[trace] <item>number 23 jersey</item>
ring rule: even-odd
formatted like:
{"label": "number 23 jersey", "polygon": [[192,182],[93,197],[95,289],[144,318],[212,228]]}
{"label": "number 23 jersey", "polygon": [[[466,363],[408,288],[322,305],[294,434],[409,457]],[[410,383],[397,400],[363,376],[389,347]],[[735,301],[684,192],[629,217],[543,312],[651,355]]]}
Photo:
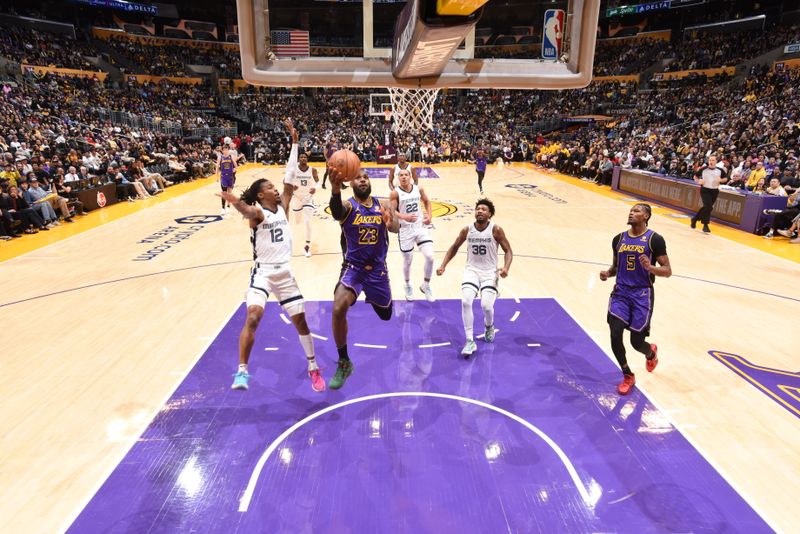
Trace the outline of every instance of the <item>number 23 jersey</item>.
{"label": "number 23 jersey", "polygon": [[466,267],[481,271],[496,271],[498,254],[497,254],[499,243],[493,238],[493,231],[494,223],[489,221],[488,225],[482,231],[477,229],[474,223],[469,225],[467,237],[467,260]]}
{"label": "number 23 jersey", "polygon": [[292,244],[288,221],[282,206],[278,205],[275,212],[258,205],[263,212],[264,218],[255,228],[251,228],[251,242],[253,246],[253,258],[260,263],[269,263],[273,264],[290,262],[292,251]]}

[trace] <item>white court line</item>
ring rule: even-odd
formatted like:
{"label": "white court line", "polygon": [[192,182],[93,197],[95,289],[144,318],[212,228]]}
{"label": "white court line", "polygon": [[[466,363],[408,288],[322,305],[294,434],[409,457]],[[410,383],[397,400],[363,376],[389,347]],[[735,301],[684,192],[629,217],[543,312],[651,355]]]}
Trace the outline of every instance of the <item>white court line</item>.
{"label": "white court line", "polygon": [[519,317],[520,313],[517,309],[512,317],[511,316],[510,322],[514,322]]}
{"label": "white court line", "polygon": [[441,342],[443,343],[426,344],[422,344],[417,347],[421,348],[429,348],[445,346],[449,346],[451,342]]}
{"label": "white court line", "polygon": [[[753,500],[724,472],[717,462],[694,441],[684,430],[694,425],[678,425],[669,413],[661,407],[657,401],[651,396],[641,384],[637,383],[636,386],[647,398],[681,434],[689,443],[722,477],[769,526],[776,532],[781,532],[777,527],[775,522],[770,519],[766,514],[755,505]],[[556,297],[552,297],[559,305],[582,330],[587,333],[598,348],[615,364],[617,364],[616,358],[611,354],[607,352],[597,340],[594,335],[590,334],[576,318]],[[613,384],[608,387],[613,389]]]}
{"label": "white court line", "polygon": [[276,347],[275,347],[265,347],[264,350],[267,351],[276,351],[280,349]]}
{"label": "white court line", "polygon": [[512,297],[514,299],[515,303],[520,304],[520,300],[509,287],[505,286],[502,288],[509,293]]}
{"label": "white court line", "polygon": [[311,333],[311,337],[325,341],[329,340],[328,339],[328,338],[317,334]]}
{"label": "white court line", "polygon": [[385,345],[374,345],[368,344],[354,343],[354,346],[358,347],[367,348],[385,349],[388,347]]}
{"label": "white court line", "polygon": [[288,324],[292,324],[291,323],[290,319],[287,318],[284,313],[281,313],[280,316],[284,323]]}
{"label": "white court line", "polygon": [[526,420],[514,414],[496,406],[474,399],[447,394],[428,392],[392,392],[365,396],[352,399],[332,405],[310,415],[295,423],[269,444],[254,468],[247,486],[240,500],[238,512],[247,512],[255,490],[256,485],[266,462],[277,447],[296,430],[307,423],[327,413],[349,405],[379,399],[401,397],[433,397],[464,402],[482,407],[491,410],[507,417],[524,426],[539,436],[557,455],[567,470],[569,475],[586,504],[593,508],[600,498],[600,493],[597,489],[596,484],[592,483],[592,490],[585,486],[572,463],[564,452],[548,435]]}
{"label": "white court line", "polygon": [[188,366],[185,371],[181,373],[182,377],[180,380],[176,380],[174,388],[168,393],[162,402],[158,404],[153,413],[146,420],[146,424],[128,438],[129,443],[121,452],[118,458],[113,461],[104,476],[100,477],[95,489],[87,494],[79,508],[72,513],[67,519],[66,523],[58,532],[65,533],[100,490],[101,488],[119,466],[130,451],[137,442],[139,438],[150,425],[156,416],[167,403],[172,396],[211,345],[213,341],[221,333],[225,326],[235,314],[239,307],[238,303],[229,315],[224,319],[219,327],[216,331],[217,335],[209,339],[207,343]]}
{"label": "white court line", "polygon": [[539,343],[530,343],[526,345],[529,347],[539,347],[542,345]]}

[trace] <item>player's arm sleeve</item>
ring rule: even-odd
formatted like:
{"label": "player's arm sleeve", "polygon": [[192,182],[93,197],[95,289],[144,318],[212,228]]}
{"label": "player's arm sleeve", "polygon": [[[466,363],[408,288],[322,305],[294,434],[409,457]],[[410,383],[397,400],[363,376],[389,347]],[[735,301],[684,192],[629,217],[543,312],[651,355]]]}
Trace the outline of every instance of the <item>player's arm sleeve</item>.
{"label": "player's arm sleeve", "polygon": [[295,185],[294,181],[298,165],[298,160],[299,146],[297,143],[293,143],[290,152],[289,158],[286,165],[284,179],[284,183]]}
{"label": "player's arm sleeve", "polygon": [[341,194],[332,194],[330,199],[329,206],[331,213],[334,219],[338,221],[342,221],[346,216],[346,210],[342,202]]}
{"label": "player's arm sleeve", "polygon": [[619,243],[621,239],[621,234],[616,234],[612,240],[612,250],[616,252],[618,248]]}
{"label": "player's arm sleeve", "polygon": [[653,252],[653,256],[656,258],[667,255],[667,250],[665,240],[660,234],[654,233],[651,240],[651,248]]}

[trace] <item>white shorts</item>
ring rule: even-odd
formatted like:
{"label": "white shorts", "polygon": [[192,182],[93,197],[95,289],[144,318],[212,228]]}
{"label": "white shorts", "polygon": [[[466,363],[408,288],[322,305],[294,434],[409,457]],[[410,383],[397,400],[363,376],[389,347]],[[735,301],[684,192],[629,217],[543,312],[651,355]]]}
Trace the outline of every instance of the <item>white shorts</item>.
{"label": "white shorts", "polygon": [[412,252],[415,245],[419,246],[425,243],[431,243],[433,242],[430,236],[428,229],[423,226],[416,227],[400,227],[398,235],[399,243],[401,252]]}
{"label": "white shorts", "polygon": [[253,305],[264,308],[270,292],[274,295],[276,299],[290,317],[304,312],[304,300],[288,263],[284,264],[256,264],[251,270],[249,288],[246,295],[246,303],[248,307]]}
{"label": "white shorts", "polygon": [[306,195],[302,197],[293,196],[291,200],[291,207],[292,211],[297,212],[302,211],[306,209],[313,211],[315,207],[312,195]]}
{"label": "white shorts", "polygon": [[467,267],[464,273],[462,283],[462,290],[466,288],[474,290],[476,295],[484,290],[490,290],[499,293],[498,284],[499,280],[498,275],[496,270],[479,270]]}

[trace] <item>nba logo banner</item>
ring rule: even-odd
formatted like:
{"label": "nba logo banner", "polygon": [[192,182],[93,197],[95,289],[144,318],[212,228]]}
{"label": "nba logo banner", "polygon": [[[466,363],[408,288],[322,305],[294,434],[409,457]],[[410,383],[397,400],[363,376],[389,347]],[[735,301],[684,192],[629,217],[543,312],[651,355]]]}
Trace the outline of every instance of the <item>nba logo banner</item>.
{"label": "nba logo banner", "polygon": [[542,50],[542,59],[557,60],[561,53],[565,16],[565,11],[560,9],[549,9],[545,11]]}

